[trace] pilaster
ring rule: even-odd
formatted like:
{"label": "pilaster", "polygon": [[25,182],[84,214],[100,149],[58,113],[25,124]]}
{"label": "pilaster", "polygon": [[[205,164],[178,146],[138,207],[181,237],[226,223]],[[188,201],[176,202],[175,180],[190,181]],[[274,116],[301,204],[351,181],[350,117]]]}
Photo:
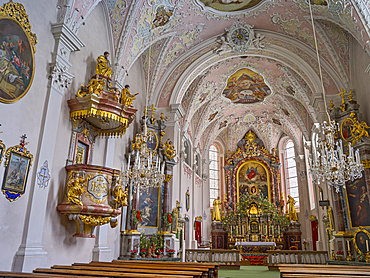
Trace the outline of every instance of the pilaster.
{"label": "pilaster", "polygon": [[40,170],[45,162],[48,162],[51,174],[55,172],[52,168],[52,164],[56,147],[58,125],[63,98],[67,87],[71,83],[73,76],[68,71],[71,65],[68,61],[70,53],[80,49],[83,45],[76,35],[69,31],[67,27],[62,24],[55,29],[53,24],[52,30],[55,40],[54,52],[52,56],[52,61],[50,65],[49,85],[42,118],[41,123],[41,133],[37,144],[38,148],[35,156],[35,160],[33,169],[34,173],[34,178],[30,183],[30,192],[25,221],[21,245],[15,255],[12,268],[13,271],[18,271],[29,272],[38,267],[45,267],[47,260],[47,253],[43,248],[42,240],[48,196],[49,187],[39,187],[37,184],[37,177],[36,173]]}

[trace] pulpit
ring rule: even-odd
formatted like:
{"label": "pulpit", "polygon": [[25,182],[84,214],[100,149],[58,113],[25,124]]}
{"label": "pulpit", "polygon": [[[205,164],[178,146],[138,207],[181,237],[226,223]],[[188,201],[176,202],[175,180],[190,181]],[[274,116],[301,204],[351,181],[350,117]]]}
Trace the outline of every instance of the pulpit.
{"label": "pulpit", "polygon": [[211,233],[212,239],[212,249],[228,249],[228,233],[224,228],[224,227],[223,223],[217,222],[215,220],[212,224],[212,229]]}

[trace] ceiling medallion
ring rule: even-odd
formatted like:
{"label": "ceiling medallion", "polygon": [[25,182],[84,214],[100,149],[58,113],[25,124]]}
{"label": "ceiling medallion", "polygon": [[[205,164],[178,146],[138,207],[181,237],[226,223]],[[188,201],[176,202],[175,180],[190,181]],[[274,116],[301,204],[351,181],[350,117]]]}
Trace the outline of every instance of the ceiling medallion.
{"label": "ceiling medallion", "polygon": [[212,10],[227,13],[231,13],[240,12],[254,7],[264,1],[262,0],[198,0],[199,4],[205,9],[208,8]]}
{"label": "ceiling medallion", "polygon": [[248,24],[242,21],[238,21],[234,22],[234,23],[230,29],[225,29],[225,33],[218,37],[216,40],[219,45],[214,51],[216,53],[220,55],[228,51],[232,50],[238,53],[243,53],[247,51],[251,47],[258,49],[265,48],[265,43],[261,41],[266,37],[261,34],[255,34],[254,30],[254,26]]}

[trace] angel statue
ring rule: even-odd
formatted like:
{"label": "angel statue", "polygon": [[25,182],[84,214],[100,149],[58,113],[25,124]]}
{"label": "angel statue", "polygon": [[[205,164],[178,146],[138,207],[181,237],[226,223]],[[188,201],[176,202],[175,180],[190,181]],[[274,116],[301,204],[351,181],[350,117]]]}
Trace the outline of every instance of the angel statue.
{"label": "angel statue", "polygon": [[171,143],[170,139],[166,139],[168,140],[164,143],[163,147],[164,145],[164,152],[166,156],[169,160],[173,159],[176,155],[176,152],[173,145],[172,146],[172,141]]}

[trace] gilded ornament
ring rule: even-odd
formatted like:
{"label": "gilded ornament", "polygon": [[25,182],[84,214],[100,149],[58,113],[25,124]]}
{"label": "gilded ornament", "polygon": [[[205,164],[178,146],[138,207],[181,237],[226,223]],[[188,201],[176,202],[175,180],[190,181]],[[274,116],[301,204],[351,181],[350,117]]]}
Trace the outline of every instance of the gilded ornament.
{"label": "gilded ornament", "polygon": [[94,226],[98,226],[106,224],[110,222],[111,221],[111,217],[105,217],[90,215],[81,215],[79,216],[81,220],[81,221],[87,225]]}
{"label": "gilded ornament", "polygon": [[342,93],[339,93],[340,98],[341,96],[342,102],[340,107],[343,112],[345,111],[346,107],[345,98],[344,100],[344,95],[346,92],[342,87],[341,92]]}
{"label": "gilded ornament", "polygon": [[142,143],[143,145],[143,140],[141,135],[140,134],[136,134],[135,137],[135,139],[131,142],[133,142],[132,147],[132,149],[133,151],[137,149],[138,150],[140,150]]}
{"label": "gilded ornament", "polygon": [[173,175],[166,174],[165,177],[164,183],[165,182],[170,182],[173,176]]}
{"label": "gilded ornament", "polygon": [[102,92],[105,84],[103,80],[99,80],[98,78],[92,78],[87,86],[83,86],[85,85],[81,84],[82,89],[78,90],[76,94],[77,97],[84,97],[87,95],[91,95],[96,94],[94,95],[100,96],[100,95]]}
{"label": "gilded ornament", "polygon": [[334,108],[334,105],[333,100],[330,100],[330,110],[331,112]]}
{"label": "gilded ornament", "polygon": [[151,124],[154,124],[155,123],[154,112],[156,111],[156,107],[155,109],[154,104],[153,104],[149,107],[151,110],[151,120],[150,118]]}
{"label": "gilded ornament", "polygon": [[361,162],[364,166],[364,169],[369,169],[370,167],[370,159],[364,159],[366,160],[361,160]]}
{"label": "gilded ornament", "polygon": [[202,221],[202,216],[199,216],[195,217],[195,220],[200,221]]}
{"label": "gilded ornament", "polygon": [[122,185],[118,185],[113,188],[115,204],[116,209],[121,206],[127,206],[127,199],[128,191],[123,189]]}
{"label": "gilded ornament", "polygon": [[130,86],[129,85],[125,85],[125,88],[121,91],[120,102],[123,105],[127,107],[133,107],[133,100],[136,99],[136,95],[138,95],[138,93],[134,94],[131,94],[129,90]]}
{"label": "gilded ornament", "polygon": [[173,145],[172,146],[172,142],[168,139],[167,140],[164,144],[163,147],[164,145],[164,152],[166,156],[169,160],[171,160],[176,156],[176,152]]}
{"label": "gilded ornament", "polygon": [[353,145],[355,142],[359,142],[362,138],[363,137],[369,137],[369,135],[366,129],[369,129],[370,127],[363,121],[360,123],[357,119],[353,124],[351,128],[351,131],[353,138],[351,142]]}
{"label": "gilded ornament", "polygon": [[309,215],[309,220],[312,221],[317,220],[317,217],[314,215]]}
{"label": "gilded ornament", "polygon": [[1,139],[0,142],[0,166],[1,164],[5,149],[5,145],[2,141]]}
{"label": "gilded ornament", "polygon": [[68,183],[67,182],[68,193],[67,195],[68,201],[80,206],[83,206],[83,204],[81,200],[80,201],[80,196],[86,191],[85,186],[86,188],[86,180],[82,177],[78,171],[72,171],[70,177],[71,177]]}

